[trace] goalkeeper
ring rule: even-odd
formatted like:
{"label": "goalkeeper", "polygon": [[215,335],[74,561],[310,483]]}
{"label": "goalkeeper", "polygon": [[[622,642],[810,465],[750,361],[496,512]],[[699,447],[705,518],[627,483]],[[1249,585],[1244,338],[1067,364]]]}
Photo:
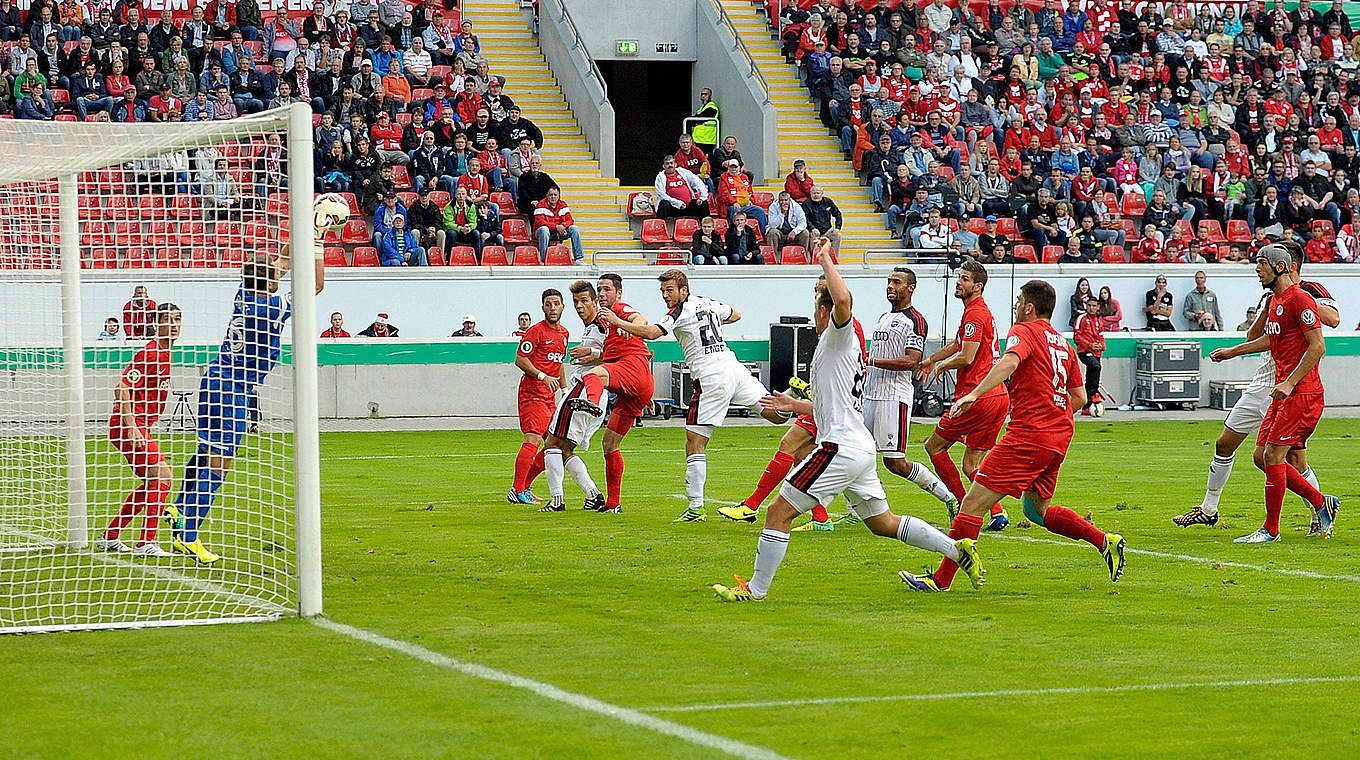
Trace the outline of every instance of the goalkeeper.
{"label": "goalkeeper", "polygon": [[[199,385],[197,416],[197,450],[186,465],[183,483],[173,506],[167,508],[167,516],[176,524],[171,549],[192,556],[201,564],[213,564],[221,558],[204,547],[198,533],[249,424],[251,400],[279,358],[282,331],[291,314],[291,298],[277,295],[279,279],[290,270],[289,246],[284,243],[276,260],[258,256],[245,263],[226,336]],[[319,293],[324,285],[324,264],[318,249],[316,257],[316,289]]]}

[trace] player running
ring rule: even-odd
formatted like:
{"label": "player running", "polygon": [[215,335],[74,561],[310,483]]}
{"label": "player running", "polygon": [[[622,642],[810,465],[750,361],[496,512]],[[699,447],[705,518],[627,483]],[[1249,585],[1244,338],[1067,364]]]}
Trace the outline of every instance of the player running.
{"label": "player running", "polygon": [[820,337],[809,368],[815,392],[811,401],[797,400],[787,394],[775,393],[764,400],[765,407],[786,413],[812,414],[818,422],[817,449],[800,463],[766,513],[765,525],[759,539],[754,572],[749,585],[738,576],[735,588],[717,584],[711,587],[722,601],[734,602],[764,599],[787,549],[792,520],[799,514],[844,492],[849,507],[873,533],[945,555],[963,568],[975,586],[982,583],[983,569],[973,539],[953,541],[927,522],[910,516],[898,516],[890,510],[878,476],[874,440],[865,427],[860,407],[867,362],[863,344],[854,330],[851,293],[832,262],[832,247],[829,241],[820,242],[815,254],[826,275],[826,288],[819,289],[813,318]]}
{"label": "player running", "polygon": [[[170,385],[172,355],[171,349],[180,332],[182,315],[178,307],[170,303],[161,303],[154,311],[154,337],[136,353],[123,371],[114,392],[115,404],[109,420],[109,437],[142,482],[126,498],[121,509],[95,543],[96,549],[113,552],[131,552],[142,557],[167,557],[173,555],[156,544],[160,516],[172,487],[172,471],[150,431],[163,412]],[[134,549],[120,540],[120,533],[140,513],[144,515],[142,534]]]}
{"label": "player running", "polygon": [[[954,395],[959,398],[976,387],[1000,358],[997,345],[994,318],[983,296],[988,276],[985,266],[970,258],[960,267],[953,295],[963,301],[964,309],[955,339],[921,362],[916,375],[928,385],[945,372],[958,369]],[[965,446],[962,462],[965,476],[972,482],[984,457],[996,444],[1010,408],[1010,400],[1005,384],[998,384],[975,404],[964,420],[953,418],[947,410],[924,445],[936,473],[955,497],[949,517],[952,522],[966,493],[959,472],[948,452],[953,443],[962,442]],[[1009,525],[1008,515],[999,501],[991,506],[991,519],[983,530],[1000,531]]]}
{"label": "player running", "polygon": [[909,461],[906,456],[911,414],[915,391],[913,376],[920,362],[928,329],[925,317],[910,304],[918,279],[909,268],[896,267],[887,279],[886,296],[892,309],[882,314],[874,330],[868,353],[868,371],[864,386],[863,420],[874,439],[885,466],[891,472],[910,481],[942,502],[951,515],[959,509],[955,497],[939,478],[921,463]]}
{"label": "player running", "polygon": [[1303,497],[1313,510],[1323,537],[1331,536],[1339,501],[1335,496],[1324,495],[1287,462],[1289,451],[1304,449],[1325,408],[1324,389],[1317,369],[1326,349],[1320,329],[1322,325],[1316,300],[1301,288],[1290,274],[1292,259],[1289,249],[1281,244],[1269,244],[1257,251],[1257,274],[1263,286],[1272,292],[1262,336],[1232,347],[1216,349],[1209,355],[1212,361],[1219,362],[1242,355],[1269,350],[1275,365],[1271,400],[1258,435],[1258,444],[1264,445],[1266,519],[1263,527],[1252,533],[1235,539],[1235,543],[1268,543],[1279,540],[1279,518],[1286,488]]}
{"label": "player running", "polygon": [[[585,495],[583,509],[591,511],[606,511],[606,500],[595,484],[584,463],[575,452],[576,448],[588,449],[591,439],[600,426],[603,415],[578,412],[572,401],[584,394],[584,385],[578,380],[586,371],[600,362],[605,342],[605,329],[600,323],[599,297],[595,286],[584,280],[578,280],[570,286],[574,309],[582,321],[584,329],[580,343],[570,349],[573,378],[569,384],[573,390],[558,402],[550,422],[541,459],[548,483],[550,496],[548,503],[539,512],[564,512],[564,476],[569,473]],[[524,484],[526,489],[532,484],[538,465],[536,460],[535,466],[526,477]]]}
{"label": "player running", "polygon": [[[247,429],[251,397],[281,356],[281,334],[291,314],[291,298],[277,295],[279,280],[291,267],[289,244],[283,244],[275,261],[259,256],[246,262],[225,338],[199,384],[197,416],[198,448],[186,465],[183,483],[174,504],[165,510],[176,526],[171,547],[176,551],[193,556],[200,564],[213,564],[221,558],[205,548],[198,534]],[[318,251],[316,258],[316,293],[324,288],[324,265]]]}
{"label": "player running", "polygon": [[559,324],[564,310],[563,296],[557,289],[546,289],[541,296],[542,320],[521,332],[515,364],[523,372],[518,389],[518,412],[523,441],[515,461],[514,480],[507,498],[510,503],[538,504],[529,486],[544,465],[540,446],[556,405],[555,393],[565,386],[567,381],[566,367],[568,330]]}
{"label": "player running", "polygon": [[[759,401],[769,393],[737,359],[725,341],[721,326],[739,321],[741,312],[726,304],[690,293],[687,275],[680,269],[669,269],[658,277],[662,298],[670,311],[657,323],[626,321],[608,311],[604,316],[605,322],[620,331],[647,340],[655,340],[672,333],[681,348],[693,379],[693,391],[686,422],[686,494],[690,505],[675,522],[705,521],[704,491],[707,471],[706,448],[715,428],[723,423],[729,406],[744,406],[778,424],[785,420],[776,413],[762,408]],[[755,512],[751,510],[749,515],[731,518],[754,522]]]}
{"label": "player running", "polygon": [[[617,394],[601,445],[606,465],[607,499],[600,512],[620,513],[624,460],[620,447],[621,441],[651,402],[654,386],[651,365],[652,354],[644,340],[621,329],[620,324],[646,325],[645,318],[622,300],[622,278],[614,273],[602,274],[596,285],[601,306],[599,320],[606,333],[599,363],[586,369],[569,395],[568,404],[575,411],[598,418],[603,416],[605,389]],[[579,346],[572,349],[573,359],[577,356]]]}
{"label": "player running", "polygon": [[[1271,401],[1271,392],[1275,382],[1275,364],[1270,353],[1266,352],[1253,378],[1225,419],[1224,428],[1215,445],[1215,454],[1210,464],[1207,486],[1201,505],[1173,518],[1174,523],[1183,527],[1200,524],[1212,526],[1218,522],[1218,508],[1222,492],[1232,472],[1236,451],[1250,434],[1259,430]],[[1292,241],[1279,242],[1289,250],[1293,264],[1290,275],[1299,286],[1317,301],[1318,316],[1323,325],[1336,328],[1340,323],[1340,314],[1328,290],[1320,283],[1301,280],[1302,248]],[[1291,448],[1286,460],[1315,488],[1320,489],[1319,481],[1307,461],[1305,448]],[[1264,334],[1271,296],[1265,293],[1257,309],[1257,318],[1247,330],[1247,341],[1255,340]],[[1264,440],[1259,438],[1252,457],[1258,469],[1264,470]],[[1312,515],[1308,536],[1319,535],[1320,529],[1317,512],[1310,510]]]}
{"label": "player running", "polygon": [[[1057,294],[1046,281],[1032,280],[1022,286],[1015,304],[1015,322],[1008,334],[1006,349],[1000,360],[973,389],[955,400],[949,416],[964,423],[987,394],[1010,378],[1011,418],[1001,442],[985,456],[952,524],[949,536],[960,539],[976,538],[992,505],[1004,495],[1020,498],[1027,518],[1055,534],[1093,544],[1104,558],[1112,581],[1117,581],[1125,570],[1125,541],[1119,534],[1103,533],[1071,509],[1051,504],[1060,468],[1074,432],[1073,412],[1086,404],[1084,383],[1074,348],[1049,324]],[[899,576],[914,589],[933,592],[950,588],[956,568],[947,558],[933,574],[918,576],[902,571]]]}

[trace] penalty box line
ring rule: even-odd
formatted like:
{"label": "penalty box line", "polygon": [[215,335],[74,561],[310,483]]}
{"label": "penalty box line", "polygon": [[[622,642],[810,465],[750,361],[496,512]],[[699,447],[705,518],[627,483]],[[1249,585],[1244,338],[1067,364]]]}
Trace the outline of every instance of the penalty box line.
{"label": "penalty box line", "polygon": [[465,662],[412,643],[387,637],[377,633],[321,617],[309,620],[319,627],[364,643],[397,652],[423,662],[479,679],[527,691],[544,698],[582,710],[595,713],[626,724],[642,728],[745,760],[789,760],[784,756],[771,750],[707,732],[560,688],[547,683],[512,674],[474,663]]}

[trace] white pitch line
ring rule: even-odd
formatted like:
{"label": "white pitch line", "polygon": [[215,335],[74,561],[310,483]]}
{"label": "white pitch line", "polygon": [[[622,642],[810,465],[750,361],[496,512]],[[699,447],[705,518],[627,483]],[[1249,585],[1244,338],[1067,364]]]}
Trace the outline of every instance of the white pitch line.
{"label": "white pitch line", "polygon": [[719,751],[727,755],[748,760],[789,760],[784,756],[771,750],[717,735],[583,695],[561,689],[553,685],[497,670],[486,666],[461,661],[417,645],[324,618],[318,617],[311,620],[317,626],[362,642],[404,654],[418,660],[480,679],[528,691],[550,700],[679,739],[695,745]]}
{"label": "white pitch line", "polygon": [[[370,455],[336,456],[322,457],[322,462],[337,461],[364,461],[387,460],[429,459],[496,458],[512,459],[515,455],[514,451],[500,452],[450,453]],[[724,447],[721,451],[768,451],[770,447]],[[680,448],[648,448],[647,453],[684,453],[686,449]]]}
{"label": "white pitch line", "polygon": [[905,701],[916,702],[1066,695],[1102,694],[1193,689],[1249,688],[1270,686],[1360,682],[1360,675],[1264,679],[1248,679],[1202,682],[1173,682],[1111,686],[1083,686],[960,692],[924,693],[889,695],[832,697],[672,706],[660,706],[637,708],[644,712],[670,712],[679,713],[839,704],[850,704]]}

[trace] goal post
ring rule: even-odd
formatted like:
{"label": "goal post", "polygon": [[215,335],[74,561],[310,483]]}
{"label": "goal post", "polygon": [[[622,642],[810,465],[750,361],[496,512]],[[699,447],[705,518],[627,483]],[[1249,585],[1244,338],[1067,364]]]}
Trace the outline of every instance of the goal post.
{"label": "goal post", "polygon": [[[316,356],[316,270],[323,254],[313,226],[313,124],[309,107],[300,104],[230,120],[171,124],[0,121],[0,633],[258,621],[321,614],[320,475]],[[288,245],[292,271],[281,275],[270,262]]]}

